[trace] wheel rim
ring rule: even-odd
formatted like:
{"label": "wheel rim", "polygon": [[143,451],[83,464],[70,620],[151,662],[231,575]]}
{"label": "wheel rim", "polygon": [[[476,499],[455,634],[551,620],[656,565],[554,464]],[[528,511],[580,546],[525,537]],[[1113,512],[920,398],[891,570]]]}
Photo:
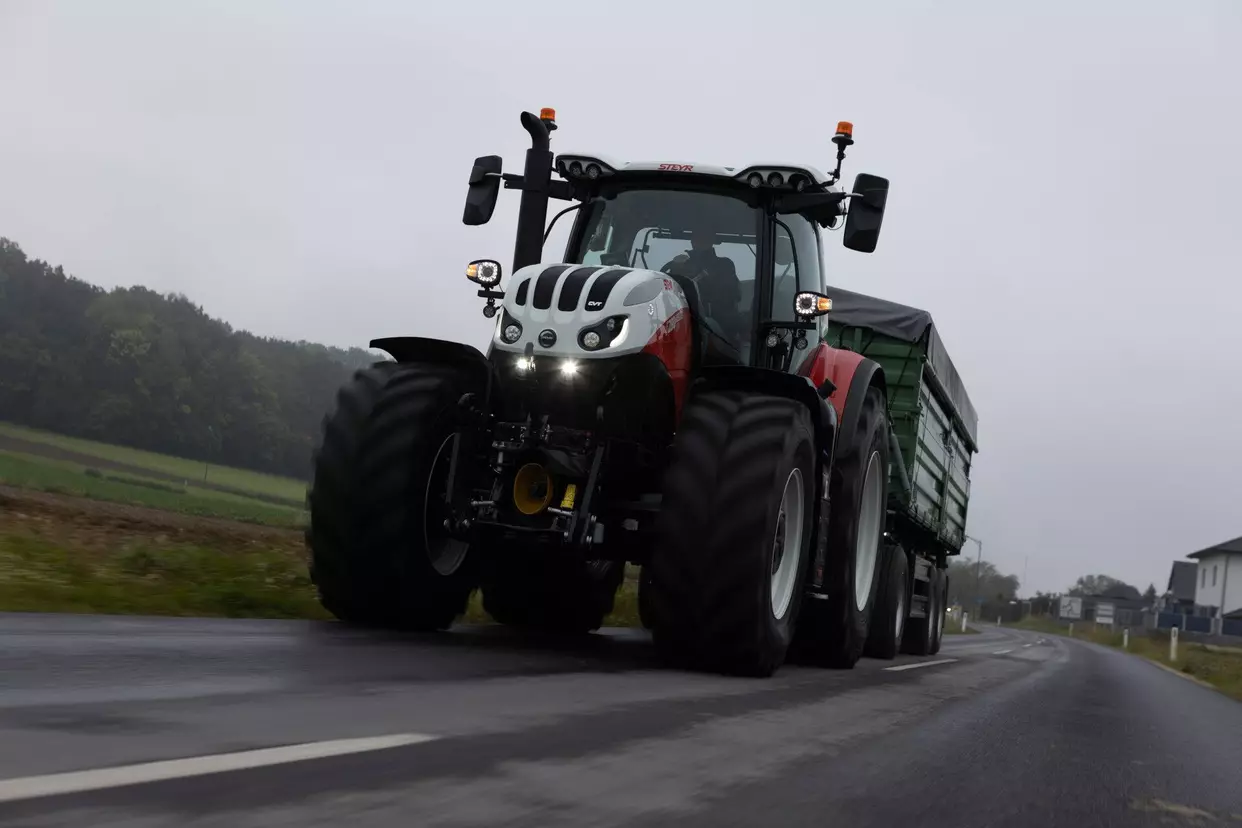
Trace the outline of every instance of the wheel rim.
{"label": "wheel rim", "polygon": [[855,555],[855,582],[854,586],[856,607],[860,611],[864,610],[869,599],[874,578],[879,549],[883,517],[882,488],[880,476],[880,455],[878,451],[872,453],[866,469],[860,505]]}
{"label": "wheel rim", "polygon": [[450,514],[444,497],[447,492],[448,474],[457,434],[453,433],[444,439],[437,451],[433,461],[424,500],[424,537],[426,553],[433,569],[442,576],[449,576],[458,570],[464,561],[468,550],[468,543],[450,536],[443,524]]}
{"label": "wheel rim", "polygon": [[801,469],[795,468],[790,473],[783,490],[772,549],[771,570],[771,604],[773,616],[778,620],[782,620],[789,611],[797,585],[803,549],[804,503],[804,487]]}

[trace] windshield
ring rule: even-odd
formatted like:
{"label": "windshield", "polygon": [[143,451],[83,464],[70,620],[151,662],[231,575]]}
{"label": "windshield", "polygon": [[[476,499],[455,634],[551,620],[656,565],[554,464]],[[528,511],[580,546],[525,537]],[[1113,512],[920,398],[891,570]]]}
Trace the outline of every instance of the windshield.
{"label": "windshield", "polygon": [[761,211],[736,198],[716,193],[645,189],[623,191],[610,198],[602,198],[589,205],[585,227],[567,252],[566,262],[642,268],[664,272],[674,277],[685,290],[696,315],[706,322],[709,329],[736,349],[742,362],[747,361],[753,320],[757,258],[757,232],[760,225]]}

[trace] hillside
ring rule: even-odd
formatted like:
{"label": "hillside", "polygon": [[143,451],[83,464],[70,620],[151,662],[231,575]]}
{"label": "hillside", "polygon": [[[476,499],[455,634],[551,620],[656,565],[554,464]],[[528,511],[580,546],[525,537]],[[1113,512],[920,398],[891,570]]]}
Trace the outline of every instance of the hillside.
{"label": "hillside", "polygon": [[143,287],[103,289],[66,274],[61,267],[28,257],[16,243],[0,237],[0,420],[65,434],[221,464],[305,478],[315,434],[335,392],[355,368],[376,360],[368,351],[265,338],[242,331],[211,317],[184,295],[162,295]]}

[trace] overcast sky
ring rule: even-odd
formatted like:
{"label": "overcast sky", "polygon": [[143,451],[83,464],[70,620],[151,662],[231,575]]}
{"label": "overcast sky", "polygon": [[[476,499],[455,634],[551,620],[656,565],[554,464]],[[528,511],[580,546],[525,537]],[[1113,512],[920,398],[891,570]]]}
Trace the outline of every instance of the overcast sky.
{"label": "overcast sky", "polygon": [[1242,271],[1238,264],[1242,209],[1242,3],[1236,0],[1021,2],[734,2],[701,0],[601,2],[337,2],[0,0],[0,234],[88,281],[185,293],[214,315],[259,334],[361,346],[374,336],[414,333],[484,344],[490,328],[461,270],[472,257],[511,258],[516,195],[506,192],[491,226],[467,229],[460,222],[467,173],[475,155],[499,153],[520,172],[523,109],[558,108],[556,146],[636,159],[744,164],[776,158],[831,168],[835,123],[852,119],[857,139],[845,171],[887,175],[893,185],[879,251],[869,256],[843,250],[838,234],[824,240],[835,284],[931,310],[978,410],[981,451],[974,470],[969,530],[983,540],[985,559],[1026,578],[1026,589],[1065,589],[1079,574],[1102,572],[1163,590],[1172,558],[1242,534]]}

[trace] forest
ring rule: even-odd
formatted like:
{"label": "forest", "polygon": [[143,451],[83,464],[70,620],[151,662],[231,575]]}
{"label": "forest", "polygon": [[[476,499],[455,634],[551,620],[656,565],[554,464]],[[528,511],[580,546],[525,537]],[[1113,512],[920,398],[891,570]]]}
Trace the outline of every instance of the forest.
{"label": "forest", "polygon": [[355,369],[380,359],[363,348],[340,349],[302,341],[296,342],[259,337],[211,317],[184,295],[161,295],[144,287],[104,289],[64,273],[64,269],[27,256],[15,242],[0,237],[0,420],[40,429],[189,458],[306,479],[317,431],[337,389]]}

